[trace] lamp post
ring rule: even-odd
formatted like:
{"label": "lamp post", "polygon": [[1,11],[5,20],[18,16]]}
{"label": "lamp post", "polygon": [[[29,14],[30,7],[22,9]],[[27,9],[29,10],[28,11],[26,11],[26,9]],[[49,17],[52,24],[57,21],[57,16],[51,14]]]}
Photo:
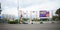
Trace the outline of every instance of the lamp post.
{"label": "lamp post", "polygon": [[19,20],[18,18],[18,24],[21,23],[22,23],[22,10],[19,10],[19,0],[18,1],[17,5],[18,4],[17,8],[18,12],[18,16]]}
{"label": "lamp post", "polygon": [[18,25],[19,23],[19,0],[17,2],[18,5],[17,5],[18,17]]}

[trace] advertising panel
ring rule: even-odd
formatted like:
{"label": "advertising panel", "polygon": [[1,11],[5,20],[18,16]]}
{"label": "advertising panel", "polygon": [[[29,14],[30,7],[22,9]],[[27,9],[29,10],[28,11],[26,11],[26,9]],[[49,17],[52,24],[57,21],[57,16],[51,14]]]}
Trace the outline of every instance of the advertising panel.
{"label": "advertising panel", "polygon": [[39,11],[39,17],[49,17],[49,11]]}

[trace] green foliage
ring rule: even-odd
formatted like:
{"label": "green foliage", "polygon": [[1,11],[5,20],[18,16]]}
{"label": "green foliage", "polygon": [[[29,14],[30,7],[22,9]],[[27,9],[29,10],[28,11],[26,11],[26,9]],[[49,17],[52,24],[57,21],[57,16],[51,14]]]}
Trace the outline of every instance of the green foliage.
{"label": "green foliage", "polygon": [[45,18],[40,20],[45,21],[46,21],[50,19]]}
{"label": "green foliage", "polygon": [[12,24],[17,24],[19,22],[14,21],[10,21],[7,23]]}
{"label": "green foliage", "polygon": [[36,18],[32,19],[32,21],[40,21],[40,19],[34,19]]}
{"label": "green foliage", "polygon": [[27,21],[29,19],[27,18],[22,18],[23,21]]}
{"label": "green foliage", "polygon": [[45,21],[50,20],[46,18],[42,19],[35,19],[34,17],[33,21]]}
{"label": "green foliage", "polygon": [[55,20],[57,17],[58,16],[54,16],[53,15],[52,20],[56,21]]}
{"label": "green foliage", "polygon": [[18,20],[10,21],[9,19],[8,22],[10,24],[17,24],[18,22]]}
{"label": "green foliage", "polygon": [[58,10],[54,13],[58,15],[57,19],[60,20],[60,8],[58,9],[56,9]]}
{"label": "green foliage", "polygon": [[55,14],[57,14],[60,19],[60,8],[56,10],[58,11],[55,12]]}
{"label": "green foliage", "polygon": [[20,20],[16,19],[15,22],[18,22]]}
{"label": "green foliage", "polygon": [[58,16],[54,16],[53,15],[52,20],[57,21],[59,21],[60,19]]}
{"label": "green foliage", "polygon": [[58,11],[54,12],[59,15],[60,13],[60,8],[56,10]]}

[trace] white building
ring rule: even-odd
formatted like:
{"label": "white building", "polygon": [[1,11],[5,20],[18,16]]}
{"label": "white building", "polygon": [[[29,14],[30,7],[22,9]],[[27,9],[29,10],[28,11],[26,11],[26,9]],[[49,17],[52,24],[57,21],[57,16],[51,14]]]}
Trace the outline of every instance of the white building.
{"label": "white building", "polygon": [[15,16],[14,15],[2,14],[2,19],[5,18],[3,19],[12,20],[10,21],[14,20]]}

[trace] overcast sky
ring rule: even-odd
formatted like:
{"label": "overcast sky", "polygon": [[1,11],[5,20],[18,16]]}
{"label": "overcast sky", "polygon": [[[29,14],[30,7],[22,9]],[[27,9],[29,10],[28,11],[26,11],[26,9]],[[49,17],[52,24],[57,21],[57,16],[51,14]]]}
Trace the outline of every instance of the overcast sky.
{"label": "overcast sky", "polygon": [[51,11],[52,10],[56,11],[56,9],[60,8],[60,0],[18,0],[20,1],[16,0],[0,0],[0,1],[2,5],[2,11],[3,9],[2,14],[9,14],[16,15],[17,17],[18,13],[17,9],[18,3],[19,1],[19,10],[27,11],[25,10],[30,11],[35,11],[46,10]]}

